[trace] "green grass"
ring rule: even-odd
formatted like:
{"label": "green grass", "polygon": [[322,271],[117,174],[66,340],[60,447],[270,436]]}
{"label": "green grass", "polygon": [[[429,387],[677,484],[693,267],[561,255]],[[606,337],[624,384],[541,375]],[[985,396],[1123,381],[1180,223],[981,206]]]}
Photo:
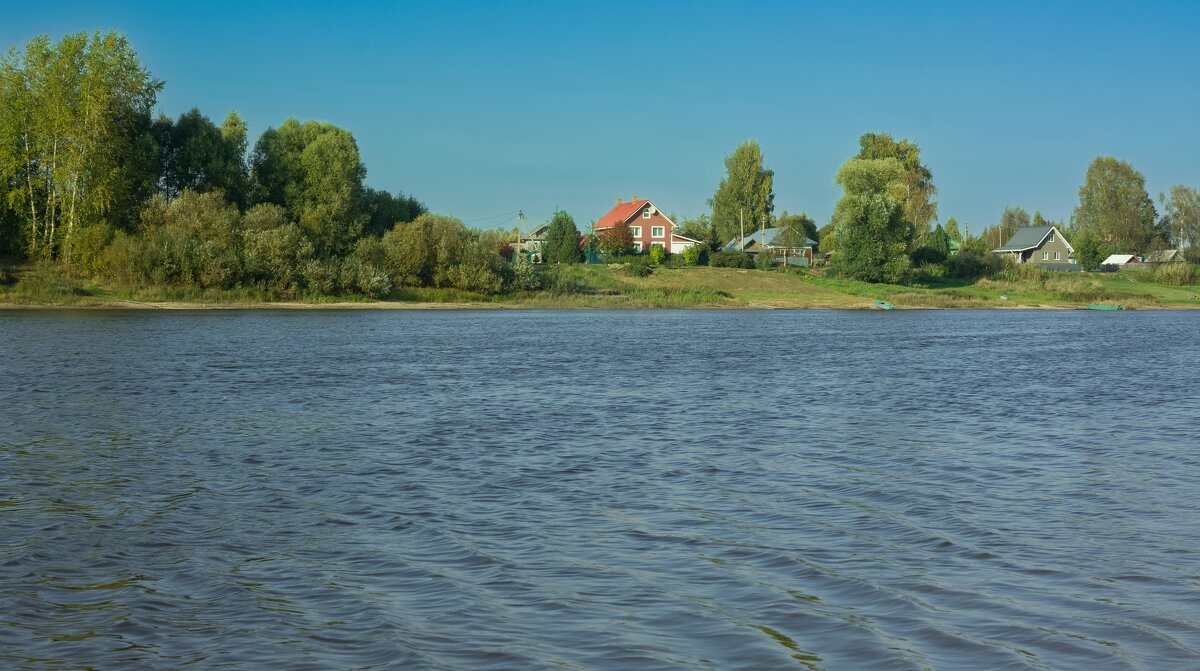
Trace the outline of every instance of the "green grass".
{"label": "green grass", "polygon": [[[1155,283],[1150,273],[1053,273],[1025,267],[1004,272],[998,278],[969,281],[932,277],[908,284],[873,284],[831,276],[821,271],[657,267],[648,277],[635,277],[619,266],[576,265],[538,268],[545,288],[541,291],[488,295],[454,289],[401,287],[393,291],[387,303],[396,304],[555,309],[582,308],[733,308],[756,307],[867,309],[881,299],[902,308],[1082,307],[1090,303],[1121,304],[1129,308],[1200,307],[1200,286]],[[379,303],[363,296],[299,296],[279,301],[260,288],[209,289],[187,286],[135,286],[76,277],[53,264],[8,268],[0,279],[0,305],[126,306],[138,303],[185,306],[258,306],[288,304]]]}

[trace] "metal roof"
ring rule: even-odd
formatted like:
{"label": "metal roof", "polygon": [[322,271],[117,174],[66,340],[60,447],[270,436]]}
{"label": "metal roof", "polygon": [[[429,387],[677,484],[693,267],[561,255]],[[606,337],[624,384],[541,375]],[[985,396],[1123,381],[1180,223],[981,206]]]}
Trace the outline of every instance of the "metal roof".
{"label": "metal roof", "polygon": [[1106,258],[1100,265],[1123,265],[1136,261],[1136,257],[1134,255],[1124,254],[1113,254]]}
{"label": "metal roof", "polygon": [[[756,231],[749,235],[745,236],[744,240],[745,246],[757,243],[761,244],[764,239],[767,241],[764,246],[784,246],[781,244],[776,244],[776,238],[786,230],[780,227],[774,227]],[[740,238],[735,238],[724,246],[724,251],[735,251],[743,247]],[[817,242],[805,237],[804,242],[804,246],[815,247]]]}
{"label": "metal roof", "polygon": [[1055,226],[1039,226],[1018,228],[1006,244],[992,251],[999,252],[1019,252],[1037,248],[1051,231],[1055,230]]}

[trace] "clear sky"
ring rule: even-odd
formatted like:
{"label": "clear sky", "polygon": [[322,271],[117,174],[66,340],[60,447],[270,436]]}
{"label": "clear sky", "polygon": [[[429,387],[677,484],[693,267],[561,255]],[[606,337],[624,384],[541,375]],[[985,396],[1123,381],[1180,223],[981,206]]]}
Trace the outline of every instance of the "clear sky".
{"label": "clear sky", "polygon": [[160,111],[173,116],[196,106],[218,123],[230,109],[240,111],[253,136],[291,116],[332,122],[355,133],[373,186],[412,194],[436,210],[477,226],[512,225],[512,212],[523,208],[536,223],[561,206],[584,228],[620,198],[648,197],[670,214],[700,215],[724,173],[723,158],[745,139],[757,139],[775,176],[776,211],[806,211],[823,226],[840,193],[832,178],[866,131],[884,131],[916,141],[939,189],[939,219],[955,217],[977,233],[1011,203],[1056,219],[1069,219],[1088,163],[1099,154],[1127,160],[1145,175],[1152,197],[1177,182],[1200,187],[1200,2],[1185,2],[823,3],[589,2],[259,2],[28,2],[0,11],[0,45],[17,45],[36,34],[113,28],[126,33],[148,69],[167,84],[159,99]]}

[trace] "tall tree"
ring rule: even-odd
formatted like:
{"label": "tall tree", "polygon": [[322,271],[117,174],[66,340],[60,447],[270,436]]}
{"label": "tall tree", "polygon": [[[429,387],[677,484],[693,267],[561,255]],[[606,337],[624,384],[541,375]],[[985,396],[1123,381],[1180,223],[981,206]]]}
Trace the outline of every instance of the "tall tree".
{"label": "tall tree", "polygon": [[407,196],[399,192],[395,196],[385,190],[378,190],[371,188],[365,188],[363,196],[364,206],[368,214],[368,219],[364,229],[364,233],[378,237],[395,227],[397,224],[410,222],[427,211],[426,206],[411,196]]}
{"label": "tall tree", "polygon": [[903,179],[906,189],[901,199],[904,209],[904,218],[914,226],[914,238],[918,239],[929,230],[930,223],[936,219],[937,209],[936,195],[938,191],[932,180],[932,173],[928,167],[921,163],[919,148],[917,144],[906,139],[895,141],[889,133],[867,133],[860,137],[860,151],[857,158],[864,159],[875,159],[896,158],[903,167]]}
{"label": "tall tree", "polygon": [[125,37],[116,33],[68,34],[53,44],[46,35],[31,39],[22,51],[12,50],[0,60],[0,145],[1,176],[5,177],[8,204],[19,209],[24,220],[24,239],[30,256],[49,257],[61,249],[69,248],[76,231],[86,226],[110,223],[110,214],[123,212],[138,190],[137,172],[127,168],[144,151],[149,114],[162,85],[143,68]]}
{"label": "tall tree", "polygon": [[806,238],[818,241],[818,232],[814,221],[805,213],[794,215],[784,211],[775,222],[776,227],[782,229],[780,235],[782,244],[791,247],[803,247]]}
{"label": "tall tree", "polygon": [[761,149],[756,141],[746,141],[725,159],[727,175],[720,183],[714,195],[708,202],[712,210],[712,221],[722,244],[740,235],[743,228],[749,233],[763,226],[771,225],[771,216],[774,208],[773,171],[764,168]]}
{"label": "tall tree", "polygon": [[1170,195],[1165,205],[1165,209],[1170,220],[1177,240],[1181,247],[1185,242],[1192,246],[1200,245],[1200,190],[1180,185],[1173,185],[1170,190]]}
{"label": "tall tree", "polygon": [[256,144],[251,163],[251,201],[255,203],[273,203],[283,206],[292,220],[298,221],[322,256],[337,255],[345,252],[361,233],[369,218],[363,202],[365,169],[361,161],[356,142],[350,132],[332,125],[310,121],[302,124],[294,119],[289,119],[277,129],[267,129]]}
{"label": "tall tree", "polygon": [[245,205],[247,178],[245,159],[246,141],[246,125],[235,112],[231,112],[220,129],[198,110],[194,108],[180,116],[174,123],[162,117],[155,124],[155,133],[160,149],[162,165],[162,192],[169,198],[175,198],[186,189],[199,193],[217,190],[224,191],[227,200],[241,206]]}
{"label": "tall tree", "polygon": [[944,226],[944,230],[948,237],[958,242],[962,242],[963,240],[962,233],[959,228],[959,224],[954,217],[950,217],[946,222]]}
{"label": "tall tree", "polygon": [[844,188],[844,194],[837,204],[834,215],[836,243],[835,262],[840,271],[856,279],[872,282],[899,282],[909,270],[908,250],[913,229],[905,219],[901,197],[907,192],[903,164],[894,157],[880,159],[851,158],[838,172],[835,180]]}
{"label": "tall tree", "polygon": [[572,217],[566,212],[562,210],[557,210],[548,223],[548,227],[542,249],[545,260],[550,263],[576,263],[581,261],[580,234]]}
{"label": "tall tree", "polygon": [[1144,177],[1129,164],[1111,157],[1098,157],[1089,165],[1084,182],[1079,191],[1079,204],[1075,209],[1072,224],[1074,232],[1089,232],[1106,241],[1114,243],[1130,253],[1139,253],[1147,249],[1155,234],[1156,210],[1146,190]]}

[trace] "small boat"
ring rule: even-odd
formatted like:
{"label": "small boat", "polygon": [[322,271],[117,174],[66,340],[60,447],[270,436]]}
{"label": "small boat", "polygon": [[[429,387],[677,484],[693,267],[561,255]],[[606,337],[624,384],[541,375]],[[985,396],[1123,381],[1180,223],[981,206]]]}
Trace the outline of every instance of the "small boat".
{"label": "small boat", "polygon": [[874,306],[880,309],[889,310],[895,309],[894,305],[885,301],[879,300],[874,300]]}
{"label": "small boat", "polygon": [[1085,309],[1094,310],[1117,311],[1125,310],[1122,305],[1087,304]]}

